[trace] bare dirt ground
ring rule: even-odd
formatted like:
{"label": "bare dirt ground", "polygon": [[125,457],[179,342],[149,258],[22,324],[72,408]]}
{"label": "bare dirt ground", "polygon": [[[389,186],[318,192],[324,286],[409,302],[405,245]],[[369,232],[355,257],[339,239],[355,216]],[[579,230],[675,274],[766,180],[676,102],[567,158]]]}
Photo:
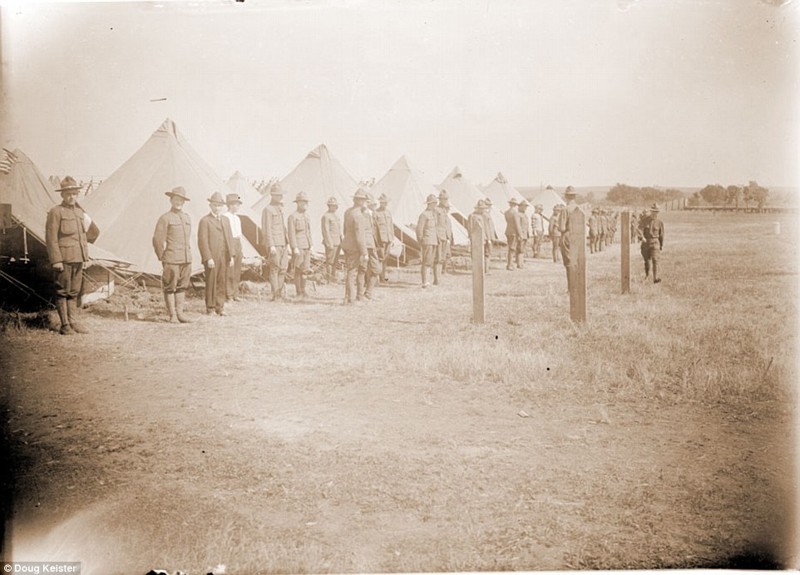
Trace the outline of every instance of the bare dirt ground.
{"label": "bare dirt ground", "polygon": [[[369,305],[341,306],[343,286],[319,286],[309,302],[272,303],[252,295],[229,307],[229,317],[202,316],[200,298],[189,301],[195,324],[166,324],[156,298],[125,322],[118,300],[93,305],[85,313],[89,335],[65,337],[43,329],[8,330],[1,336],[9,517],[4,550],[5,559],[82,561],[84,573],[145,573],[150,567],[202,573],[221,563],[229,573],[384,572],[786,566],[796,557],[791,547],[795,492],[794,430],[796,366],[796,234],[788,221],[777,237],[765,219],[746,220],[753,244],[742,241],[742,221],[714,219],[715,238],[706,238],[707,221],[668,212],[663,284],[642,283],[637,245],[631,250],[636,273],[631,296],[619,296],[619,244],[589,259],[590,300],[587,326],[570,325],[563,267],[545,259],[527,261],[526,269],[508,273],[497,264],[487,280],[487,324],[471,324],[470,275],[460,270],[437,289],[420,290],[415,270],[393,270],[390,283]],[[724,270],[736,270],[737,287],[730,288]]]}

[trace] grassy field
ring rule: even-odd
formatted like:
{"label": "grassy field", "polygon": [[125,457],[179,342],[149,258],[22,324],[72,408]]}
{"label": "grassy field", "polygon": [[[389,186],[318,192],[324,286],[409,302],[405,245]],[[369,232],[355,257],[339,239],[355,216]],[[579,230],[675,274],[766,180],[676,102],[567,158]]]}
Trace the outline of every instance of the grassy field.
{"label": "grassy field", "polygon": [[[143,573],[152,568],[203,573],[222,563],[228,573],[390,572],[711,567],[787,567],[796,564],[795,532],[798,237],[792,216],[720,215],[667,212],[662,284],[645,283],[636,245],[632,294],[620,295],[620,245],[588,257],[588,322],[581,326],[569,322],[564,268],[546,259],[528,260],[525,270],[506,272],[498,261],[487,279],[487,324],[471,324],[471,280],[465,269],[445,277],[442,287],[421,290],[416,269],[395,269],[373,303],[342,306],[343,286],[319,286],[311,301],[275,304],[253,295],[230,307],[227,318],[201,316],[202,300],[191,298],[194,325],[165,324],[157,292],[127,292],[85,311],[90,335],[65,338],[43,328],[5,328],[1,356],[10,515],[3,556],[20,560],[81,560],[85,573]],[[134,310],[125,322],[121,301]]]}

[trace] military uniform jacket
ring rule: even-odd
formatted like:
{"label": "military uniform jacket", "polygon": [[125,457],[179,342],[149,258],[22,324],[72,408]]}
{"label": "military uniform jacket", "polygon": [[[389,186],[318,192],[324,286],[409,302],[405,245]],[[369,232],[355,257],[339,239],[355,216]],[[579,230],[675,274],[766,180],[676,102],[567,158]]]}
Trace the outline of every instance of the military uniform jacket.
{"label": "military uniform jacket", "polygon": [[535,212],[531,217],[531,225],[533,234],[544,235],[544,219],[541,213]]}
{"label": "military uniform jacket", "polygon": [[297,249],[310,249],[312,245],[310,220],[307,212],[294,212],[288,216],[288,236],[289,244],[292,250]]}
{"label": "military uniform jacket", "polygon": [[557,226],[562,235],[563,235],[570,231],[570,214],[577,208],[577,204],[574,202],[570,202],[560,211],[558,219]]}
{"label": "military uniform jacket", "polygon": [[447,210],[441,206],[436,206],[434,209],[436,220],[437,235],[438,241],[446,241],[452,237],[452,232],[448,233],[449,216]]}
{"label": "military uniform jacket", "polygon": [[436,214],[434,209],[426,209],[420,214],[415,231],[416,233],[418,244],[423,245],[434,246],[438,244],[437,219]]}
{"label": "military uniform jacket", "polygon": [[506,227],[505,234],[507,237],[516,236],[520,236],[519,223],[519,219],[517,216],[518,211],[515,207],[511,207],[503,213],[506,221]]}
{"label": "military uniform jacket", "polygon": [[171,210],[160,216],[157,222],[152,241],[155,252],[160,262],[167,264],[184,264],[191,263],[191,249],[190,245],[191,227],[191,216],[184,211]]}
{"label": "military uniform jacket", "polygon": [[659,218],[651,217],[647,223],[644,232],[644,236],[650,246],[655,247],[663,248],[664,234],[664,227],[663,223]]}
{"label": "military uniform jacket", "polygon": [[323,243],[324,247],[333,247],[341,244],[342,236],[342,227],[340,217],[334,212],[325,212],[321,219],[321,224]]}
{"label": "military uniform jacket", "polygon": [[595,215],[593,215],[589,217],[588,221],[589,233],[592,235],[596,235],[598,227],[598,217]]}
{"label": "military uniform jacket", "polygon": [[517,211],[517,216],[519,223],[519,232],[518,237],[521,239],[528,239],[530,236],[530,223],[529,216],[523,212]]}
{"label": "military uniform jacket", "polygon": [[99,230],[93,221],[86,229],[84,218],[85,211],[78,205],[69,206],[62,203],[52,208],[48,212],[46,222],[46,243],[49,260],[51,264],[60,263],[80,263],[88,261],[88,243],[93,243],[99,235]]}
{"label": "military uniform jacket", "polygon": [[559,218],[561,212],[554,212],[551,216],[549,222],[548,230],[551,238],[560,237],[561,233],[558,222]]}
{"label": "military uniform jacket", "polygon": [[494,241],[498,239],[497,233],[494,224],[494,222],[488,210],[482,214],[484,219],[484,223],[485,239],[488,241]]}
{"label": "military uniform jacket", "polygon": [[366,228],[368,222],[362,213],[360,207],[356,206],[352,206],[344,213],[344,223],[343,227],[344,231],[343,239],[341,245],[344,250],[348,252],[357,252],[362,256],[367,255],[366,238]]}
{"label": "military uniform jacket", "polygon": [[204,265],[211,259],[215,261],[215,266],[224,265],[228,265],[233,253],[232,247],[233,241],[231,231],[230,224],[227,218],[221,215],[217,217],[212,214],[208,214],[201,219],[198,225],[198,245],[201,256],[201,259]]}
{"label": "military uniform jacket", "polygon": [[381,244],[388,244],[392,242],[394,237],[394,230],[392,216],[388,209],[379,209],[372,213],[376,226],[376,240]]}
{"label": "military uniform jacket", "polygon": [[369,209],[364,209],[362,213],[365,223],[364,231],[365,239],[365,244],[368,249],[375,249],[376,245],[377,225],[374,219],[373,211]]}
{"label": "military uniform jacket", "polygon": [[273,247],[285,247],[288,242],[286,225],[283,216],[283,211],[280,206],[269,204],[262,210],[262,232],[264,236],[264,244],[268,251]]}

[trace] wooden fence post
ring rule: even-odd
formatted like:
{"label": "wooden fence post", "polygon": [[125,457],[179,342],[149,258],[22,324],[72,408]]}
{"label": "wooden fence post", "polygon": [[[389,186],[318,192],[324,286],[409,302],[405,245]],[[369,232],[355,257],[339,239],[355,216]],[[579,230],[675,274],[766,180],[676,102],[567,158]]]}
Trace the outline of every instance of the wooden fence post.
{"label": "wooden fence post", "polygon": [[484,281],[484,240],[482,227],[479,223],[474,222],[472,227],[469,231],[470,235],[472,270],[473,300],[473,323],[477,323],[481,324],[485,322],[485,304]]}
{"label": "wooden fence post", "polygon": [[586,234],[585,215],[580,208],[574,207],[569,214],[569,241],[570,251],[569,255],[571,262],[566,272],[571,275],[569,279],[570,315],[571,320],[577,322],[586,322],[586,297],[587,293],[586,280]]}
{"label": "wooden fence post", "polygon": [[631,281],[630,274],[630,249],[631,243],[630,212],[627,207],[622,213],[621,222],[621,229],[622,233],[621,240],[621,294],[630,294],[630,285]]}

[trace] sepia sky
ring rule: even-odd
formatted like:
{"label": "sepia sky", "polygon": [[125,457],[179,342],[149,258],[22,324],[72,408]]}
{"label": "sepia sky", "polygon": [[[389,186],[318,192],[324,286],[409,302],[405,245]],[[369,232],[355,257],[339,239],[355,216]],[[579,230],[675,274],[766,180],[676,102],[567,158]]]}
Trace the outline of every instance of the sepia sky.
{"label": "sepia sky", "polygon": [[799,185],[798,40],[800,2],[753,0],[433,0],[227,1],[202,2],[68,3],[3,2],[2,10],[3,105],[0,130],[3,146],[23,149],[46,174],[107,177],[132,155],[168,116],[223,180],[238,169],[250,178],[283,177],[313,148],[324,142],[356,179],[382,176],[403,153],[436,184],[457,164],[474,183],[487,183],[501,170],[515,186],[613,185],[701,186],[710,183],[741,184],[754,179],[767,186]]}

